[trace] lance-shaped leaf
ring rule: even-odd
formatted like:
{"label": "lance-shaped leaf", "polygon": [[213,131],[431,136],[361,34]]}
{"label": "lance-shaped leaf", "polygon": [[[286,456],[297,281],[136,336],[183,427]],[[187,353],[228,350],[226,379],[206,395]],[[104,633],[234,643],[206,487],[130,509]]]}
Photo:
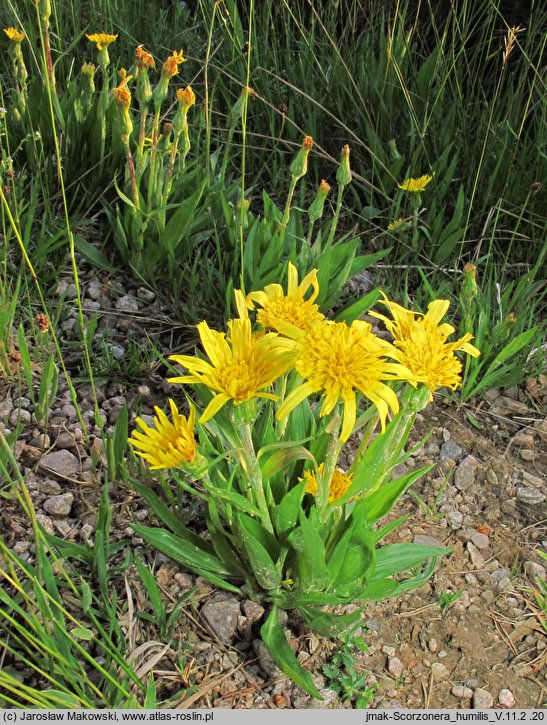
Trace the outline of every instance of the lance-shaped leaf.
{"label": "lance-shaped leaf", "polygon": [[301,666],[296,657],[288,642],[284,631],[279,622],[279,615],[277,606],[274,605],[266,621],[261,628],[261,635],[271,657],[283,672],[307,692],[314,697],[321,700],[322,698],[318,690],[314,684],[310,673]]}
{"label": "lance-shaped leaf", "polygon": [[338,637],[351,632],[357,627],[361,619],[361,610],[357,610],[349,614],[332,614],[310,606],[301,606],[299,610],[307,626],[320,635],[326,637]]}
{"label": "lance-shaped leaf", "polygon": [[276,563],[281,551],[279,545],[273,536],[256,521],[241,512],[238,517],[239,525],[239,532],[245,553],[258,584],[265,590],[278,589],[281,585],[280,573]]}

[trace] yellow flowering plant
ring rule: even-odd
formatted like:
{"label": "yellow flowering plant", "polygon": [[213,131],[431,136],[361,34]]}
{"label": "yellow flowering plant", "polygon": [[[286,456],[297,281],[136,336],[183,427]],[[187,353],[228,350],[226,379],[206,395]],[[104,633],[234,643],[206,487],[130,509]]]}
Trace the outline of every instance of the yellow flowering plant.
{"label": "yellow flowering plant", "polygon": [[[279,621],[279,610],[298,610],[308,627],[324,636],[341,636],[359,626],[361,609],[346,615],[334,613],[332,607],[393,597],[424,583],[434,570],[436,558],[450,550],[417,544],[379,544],[403,519],[385,524],[380,523],[411,484],[432,467],[426,467],[393,479],[394,467],[405,458],[404,448],[417,412],[425,407],[436,387],[458,387],[461,368],[457,353],[478,354],[468,334],[454,342],[447,341],[455,329],[441,321],[449,305],[441,300],[433,301],[425,315],[405,309],[383,297],[391,316],[375,313],[393,335],[392,344],[376,335],[368,323],[355,318],[337,322],[325,318],[314,304],[320,290],[316,268],[299,282],[296,268],[290,263],[287,286],[274,282],[262,290],[234,293],[238,317],[229,321],[225,332],[213,331],[205,321],[197,325],[201,350],[195,355],[174,355],[169,359],[182,370],[168,380],[193,392],[189,418],[184,418],[170,399],[171,419],[157,408],[154,428],[140,420],[129,442],[153,469],[177,468],[184,478],[181,486],[204,502],[208,536],[206,541],[184,527],[150,489],[136,482],[135,487],[167,528],[132,525],[145,541],[215,585],[238,594],[243,583],[252,597],[269,609],[261,629],[262,639],[279,668],[315,697],[321,697],[308,671],[297,661]],[[341,466],[341,451],[351,435],[364,426],[364,434],[349,468]]]}

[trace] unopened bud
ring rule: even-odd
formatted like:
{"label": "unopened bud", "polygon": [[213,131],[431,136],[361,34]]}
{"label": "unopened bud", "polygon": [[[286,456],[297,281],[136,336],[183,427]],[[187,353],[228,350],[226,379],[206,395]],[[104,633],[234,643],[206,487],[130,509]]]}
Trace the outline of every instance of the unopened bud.
{"label": "unopened bud", "polygon": [[340,164],[337,173],[336,178],[340,186],[344,187],[350,183],[352,179],[352,175],[350,167],[350,163],[349,159],[350,155],[350,148],[349,144],[343,145]]}
{"label": "unopened bud", "polygon": [[477,269],[475,265],[471,263],[465,263],[463,270],[462,295],[466,303],[470,304],[475,297],[478,291],[477,278]]}
{"label": "unopened bud", "polygon": [[291,175],[295,178],[300,178],[306,174],[307,170],[307,165],[309,153],[313,146],[313,138],[310,136],[305,136],[303,140],[302,145],[296,156],[291,164],[290,169]]}
{"label": "unopened bud", "polygon": [[331,187],[325,180],[322,180],[315,197],[308,210],[308,213],[311,223],[314,223],[322,217],[324,210],[325,201]]}

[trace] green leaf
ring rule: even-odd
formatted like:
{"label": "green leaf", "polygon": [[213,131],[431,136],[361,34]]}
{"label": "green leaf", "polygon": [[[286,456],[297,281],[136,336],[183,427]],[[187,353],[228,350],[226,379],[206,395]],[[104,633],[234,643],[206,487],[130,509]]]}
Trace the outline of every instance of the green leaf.
{"label": "green leaf", "polygon": [[191,250],[187,248],[186,253],[180,259],[180,252],[178,248],[181,242],[187,238],[195,220],[195,212],[203,194],[205,187],[205,178],[193,194],[182,202],[167,224],[162,234],[162,242],[172,254],[176,254],[178,261],[185,261],[185,257],[189,255]]}
{"label": "green leaf", "polygon": [[363,497],[366,504],[366,510],[367,520],[372,524],[387,514],[392,508],[400,497],[418,478],[434,468],[434,464],[411,472],[400,478],[382,485],[376,490],[368,494]]}
{"label": "green leaf", "polygon": [[170,558],[193,569],[206,570],[218,575],[230,575],[217,557],[210,554],[202,548],[163,529],[154,528],[136,524],[130,525],[140,537]]}
{"label": "green leaf", "polygon": [[278,534],[281,536],[285,535],[295,527],[301,510],[301,506],[306,486],[306,481],[302,481],[287,492],[281,501],[275,512],[275,526]]}
{"label": "green leaf", "polygon": [[70,630],[70,634],[77,639],[87,641],[91,641],[94,636],[92,630],[82,627],[76,627]]}
{"label": "green leaf", "polygon": [[253,516],[259,516],[259,510],[246,498],[237,492],[225,489],[218,486],[211,486],[206,489],[211,495],[216,496],[228,502],[236,508]]}
{"label": "green leaf", "polygon": [[115,272],[119,271],[118,268],[111,264],[107,258],[97,247],[78,235],[74,235],[74,241],[75,249],[89,262],[94,266],[109,272]]}
{"label": "green leaf", "polygon": [[142,581],[148,594],[152,608],[157,619],[160,620],[163,614],[163,608],[161,594],[159,587],[156,581],[155,577],[149,569],[139,558],[135,556],[134,561]]}
{"label": "green leaf", "polygon": [[301,666],[296,657],[288,642],[284,631],[279,622],[278,608],[274,605],[266,621],[261,628],[261,635],[268,651],[272,658],[283,672],[307,692],[314,697],[318,699],[323,699],[313,682],[311,675]]}
{"label": "green leaf", "polygon": [[265,479],[269,479],[277,473],[287,468],[287,466],[295,461],[303,459],[313,461],[316,466],[315,458],[307,449],[300,445],[291,442],[283,443],[282,442],[262,447],[257,455],[258,460],[263,459],[261,466],[262,474]]}
{"label": "green leaf", "polygon": [[241,512],[238,516],[240,537],[253,573],[260,586],[267,591],[281,587],[281,578],[275,563],[280,552],[279,546],[272,535],[257,522]]}
{"label": "green leaf", "polygon": [[419,565],[430,558],[451,553],[452,549],[444,547],[437,547],[418,544],[393,544],[380,548],[376,553],[376,566],[374,572],[373,578],[378,579],[392,576]]}
{"label": "green leaf", "polygon": [[361,610],[357,610],[349,614],[338,615],[325,612],[315,608],[309,607],[300,607],[299,611],[303,617],[307,626],[322,636],[327,637],[339,637],[352,631],[357,627],[361,619]]}
{"label": "green leaf", "polygon": [[359,318],[373,306],[379,298],[380,294],[378,290],[374,289],[366,295],[354,303],[340,311],[337,315],[335,319],[336,322],[345,322],[348,324]]}
{"label": "green leaf", "polygon": [[[300,527],[297,531],[301,532],[301,544],[297,559],[298,571],[298,586],[305,591],[310,590],[319,589],[328,581],[329,573],[325,560],[326,556],[325,547],[319,534],[314,527],[303,511],[301,511],[299,519],[300,523]],[[292,533],[289,537],[290,542]]]}
{"label": "green leaf", "polygon": [[149,487],[141,484],[135,481],[131,481],[132,485],[135,489],[144,499],[148,505],[163,523],[176,534],[188,542],[196,547],[201,548],[211,554],[213,554],[213,549],[208,543],[184,526],[180,521]]}
{"label": "green leaf", "polygon": [[364,601],[379,601],[385,598],[393,596],[393,594],[396,590],[398,585],[396,580],[388,578],[382,578],[380,579],[372,579],[359,597],[359,600]]}

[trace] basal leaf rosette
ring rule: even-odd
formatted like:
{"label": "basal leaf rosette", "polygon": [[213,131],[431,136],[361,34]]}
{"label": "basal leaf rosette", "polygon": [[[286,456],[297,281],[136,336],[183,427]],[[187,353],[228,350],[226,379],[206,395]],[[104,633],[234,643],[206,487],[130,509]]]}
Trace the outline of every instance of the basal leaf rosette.
{"label": "basal leaf rosette", "polygon": [[[279,331],[278,322],[280,320],[302,330],[306,329],[312,322],[324,319],[315,301],[319,293],[319,286],[317,274],[317,269],[312,270],[299,283],[297,268],[289,261],[288,266],[287,292],[285,293],[282,286],[277,283],[267,285],[263,290],[250,292],[245,298],[241,290],[235,290],[236,304],[240,317],[244,318],[248,316],[248,310],[254,310],[256,305],[260,306],[256,314],[256,321],[265,329],[271,329]],[[306,297],[311,287],[311,294]]]}
{"label": "basal leaf rosette", "polygon": [[469,333],[452,342],[447,342],[447,338],[455,332],[455,327],[442,321],[450,306],[449,300],[434,300],[429,304],[427,313],[423,314],[408,310],[387,298],[384,293],[383,304],[389,309],[392,319],[378,312],[369,313],[385,323],[386,327],[393,336],[393,344],[397,351],[396,358],[414,374],[419,381],[427,386],[432,394],[437,388],[444,387],[456,390],[461,383],[462,364],[455,353],[460,351],[477,358],[481,352],[469,341],[474,337]]}
{"label": "basal leaf rosette", "polygon": [[281,337],[275,333],[253,333],[249,319],[233,319],[228,322],[228,335],[210,329],[206,322],[202,322],[197,325],[200,341],[209,360],[187,355],[174,355],[169,358],[187,369],[191,374],[168,379],[170,383],[193,384],[203,384],[216,394],[204,410],[199,422],[204,423],[211,419],[226,403],[231,402],[236,406],[259,397],[277,401],[277,396],[267,391],[277,379],[286,373],[292,366],[293,357],[292,342]]}
{"label": "basal leaf rosette", "polygon": [[302,400],[315,393],[320,393],[323,399],[320,416],[331,414],[340,400],[343,404],[343,417],[340,441],[345,442],[352,432],[356,420],[357,394],[361,393],[376,406],[383,430],[390,410],[395,415],[400,408],[396,394],[385,382],[404,380],[416,384],[415,375],[400,362],[390,362],[398,359],[399,353],[393,346],[375,335],[369,323],[359,320],[353,321],[351,325],[324,320],[310,324],[307,330],[301,330],[290,324],[277,320],[278,329],[292,339],[294,352],[294,367],[303,382],[289,394],[277,411],[277,418],[282,421]]}

